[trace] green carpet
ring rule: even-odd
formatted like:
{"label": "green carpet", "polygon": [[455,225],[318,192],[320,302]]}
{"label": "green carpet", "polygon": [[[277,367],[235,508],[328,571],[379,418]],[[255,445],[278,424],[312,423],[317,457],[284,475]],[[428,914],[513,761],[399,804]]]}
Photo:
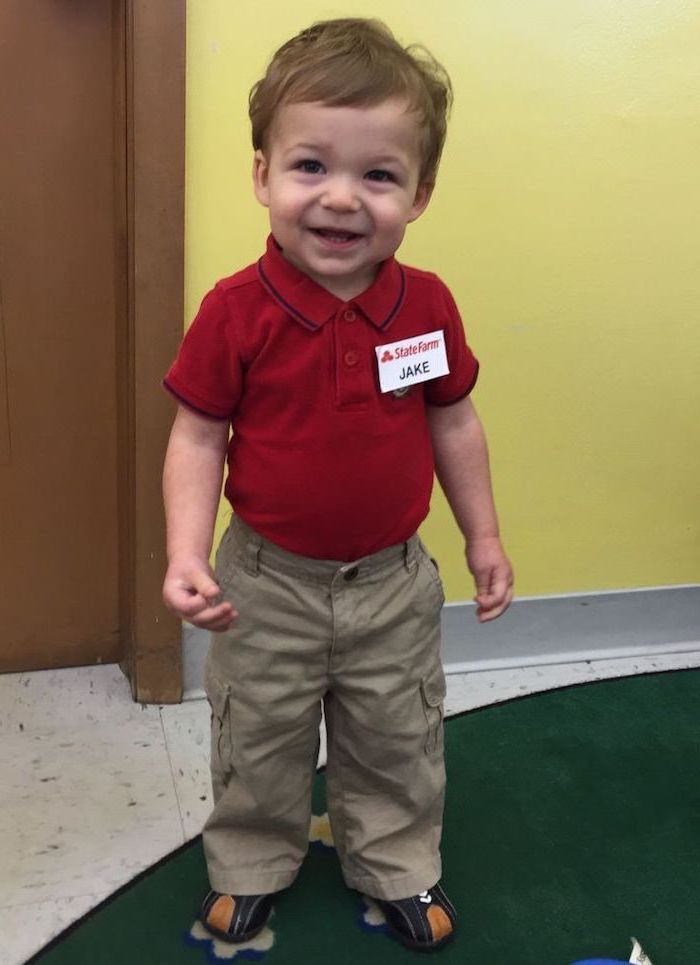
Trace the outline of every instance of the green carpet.
{"label": "green carpet", "polygon": [[[578,959],[601,957],[628,960],[631,934],[637,936],[654,965],[696,965],[700,960],[698,897],[700,889],[700,671],[682,671],[593,683],[523,698],[451,718],[446,727],[448,786],[443,844],[444,885],[461,915],[459,937],[436,955],[441,965],[568,965]],[[171,965],[232,960],[235,949],[190,934],[198,904],[208,887],[199,837],[143,874],[54,941],[30,961],[56,965]],[[334,851],[314,845],[294,886],[281,897],[261,942],[269,951],[237,950],[236,961],[264,960],[266,964],[384,965],[415,960],[417,956],[363,921],[364,903],[343,885]],[[323,813],[323,775],[318,775],[313,811]]]}

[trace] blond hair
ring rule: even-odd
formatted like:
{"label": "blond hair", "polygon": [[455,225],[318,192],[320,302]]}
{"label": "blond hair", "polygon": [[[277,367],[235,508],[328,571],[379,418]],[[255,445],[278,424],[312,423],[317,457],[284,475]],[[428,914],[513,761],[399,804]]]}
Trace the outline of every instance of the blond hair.
{"label": "blond hair", "polygon": [[421,131],[421,181],[434,182],[446,135],[447,119],[452,102],[452,88],[447,72],[426,49],[419,45],[402,47],[385,24],[375,19],[347,18],[316,22],[276,50],[263,78],[251,88],[249,102],[253,147],[265,151],[276,112],[284,103],[319,102],[329,106],[372,106],[391,98],[406,99],[409,110],[416,111]]}

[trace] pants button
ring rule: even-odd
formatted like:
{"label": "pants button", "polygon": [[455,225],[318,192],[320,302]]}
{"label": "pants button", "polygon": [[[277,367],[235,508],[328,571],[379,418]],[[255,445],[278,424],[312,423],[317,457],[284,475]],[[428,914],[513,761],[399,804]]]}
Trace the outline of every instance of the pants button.
{"label": "pants button", "polygon": [[358,567],[353,567],[345,572],[344,576],[344,580],[348,582],[354,580],[357,576],[359,572]]}

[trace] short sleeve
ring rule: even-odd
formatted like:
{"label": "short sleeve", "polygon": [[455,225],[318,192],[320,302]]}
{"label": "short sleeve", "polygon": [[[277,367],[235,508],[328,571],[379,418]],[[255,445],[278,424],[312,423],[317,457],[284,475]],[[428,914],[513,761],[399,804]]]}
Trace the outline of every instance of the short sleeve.
{"label": "short sleeve", "polygon": [[235,319],[222,291],[217,286],[205,296],[196,316],[184,337],[176,359],[163,380],[164,387],[178,400],[199,413],[215,418],[231,418],[236,409],[242,390],[243,371],[235,328]]}
{"label": "short sleeve", "polygon": [[444,330],[449,374],[425,383],[425,402],[432,405],[445,406],[454,404],[470,394],[476,383],[479,371],[479,364],[467,343],[463,325],[458,309],[449,289],[438,280],[438,290],[436,294],[437,310],[436,320]]}

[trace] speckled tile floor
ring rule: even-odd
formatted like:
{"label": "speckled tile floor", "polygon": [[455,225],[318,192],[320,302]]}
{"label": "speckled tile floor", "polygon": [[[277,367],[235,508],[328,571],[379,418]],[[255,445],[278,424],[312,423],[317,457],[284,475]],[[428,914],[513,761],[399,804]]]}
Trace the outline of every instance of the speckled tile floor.
{"label": "speckled tile floor", "polygon": [[[103,666],[0,676],[0,855],[0,960],[3,965],[20,965],[55,935],[148,866],[199,833],[211,806],[208,767],[209,706],[200,698],[174,706],[143,706],[132,702],[128,685],[116,665]],[[620,659],[448,676],[447,714],[451,714],[530,693],[591,680],[700,665],[700,652],[635,659]]]}

